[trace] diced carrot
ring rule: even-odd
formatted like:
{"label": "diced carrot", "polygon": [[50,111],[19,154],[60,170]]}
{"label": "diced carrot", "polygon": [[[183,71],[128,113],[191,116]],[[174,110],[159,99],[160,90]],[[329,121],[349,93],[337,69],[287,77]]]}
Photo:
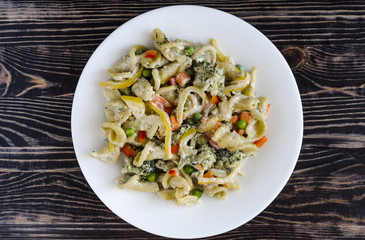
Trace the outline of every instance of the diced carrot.
{"label": "diced carrot", "polygon": [[220,101],[219,97],[215,95],[213,95],[211,101],[213,104],[218,104]]}
{"label": "diced carrot", "polygon": [[265,120],[268,116],[269,112],[269,110],[271,105],[269,103],[266,110]]}
{"label": "diced carrot", "polygon": [[171,175],[176,177],[179,176],[178,172],[177,171],[172,169],[172,171],[171,169],[168,173]]}
{"label": "diced carrot", "polygon": [[189,74],[184,71],[185,72],[182,72],[176,75],[176,82],[182,87],[183,87],[189,82],[191,78],[190,78]]}
{"label": "diced carrot", "polygon": [[173,131],[177,130],[180,126],[180,125],[177,120],[175,116],[173,115],[171,115],[170,118],[171,127],[172,131]]}
{"label": "diced carrot", "polygon": [[223,185],[224,187],[229,188],[229,187],[228,183],[224,183]]}
{"label": "diced carrot", "polygon": [[246,121],[247,125],[249,123],[251,119],[251,115],[250,112],[245,111],[243,112],[242,112],[240,116],[240,120],[242,120]]}
{"label": "diced carrot", "polygon": [[195,168],[199,170],[203,170],[203,167],[199,164],[195,164]]}
{"label": "diced carrot", "polygon": [[157,51],[155,50],[147,50],[145,56],[147,58],[155,58],[157,54]]}
{"label": "diced carrot", "polygon": [[255,145],[259,148],[263,147],[262,146],[267,140],[266,136],[263,136],[262,138],[254,142]]}
{"label": "diced carrot", "polygon": [[203,176],[205,178],[213,178],[214,176],[211,171],[206,172]]}
{"label": "diced carrot", "polygon": [[172,86],[173,85],[177,85],[176,78],[173,78],[173,77],[169,79]]}
{"label": "diced carrot", "polygon": [[159,109],[166,111],[165,108],[170,107],[172,106],[170,102],[158,94],[153,94],[151,100],[151,102],[155,104]]}
{"label": "diced carrot", "polygon": [[144,131],[140,131],[139,134],[139,139],[142,144],[145,144],[146,140],[146,132]]}
{"label": "diced carrot", "polygon": [[137,152],[128,144],[125,144],[122,149],[122,151],[125,155],[129,157],[133,157],[135,156]]}
{"label": "diced carrot", "polygon": [[244,133],[245,135],[246,130],[245,132],[245,129],[238,129],[237,127],[236,131],[238,134],[242,136]]}
{"label": "diced carrot", "polygon": [[239,119],[238,115],[233,115],[230,121],[231,121],[232,124],[238,124],[236,123],[240,120]]}
{"label": "diced carrot", "polygon": [[171,148],[171,153],[174,154],[178,154],[179,150],[179,145],[172,145]]}

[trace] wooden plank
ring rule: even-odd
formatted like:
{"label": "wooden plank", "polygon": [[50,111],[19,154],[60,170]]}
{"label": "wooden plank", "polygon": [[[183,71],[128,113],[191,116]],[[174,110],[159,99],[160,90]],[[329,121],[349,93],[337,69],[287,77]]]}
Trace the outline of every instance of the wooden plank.
{"label": "wooden plank", "polygon": [[[118,223],[112,224],[104,223],[102,224],[87,224],[83,225],[75,224],[53,224],[53,226],[41,224],[17,225],[9,224],[6,228],[0,227],[0,237],[8,239],[39,239],[43,238],[58,239],[144,239],[152,239],[157,240],[166,238],[157,236],[141,231],[126,223]],[[300,227],[294,225],[280,224],[269,225],[250,223],[229,232],[204,239],[215,240],[213,239],[221,240],[230,239],[228,240],[243,239],[297,239],[301,240],[316,239],[329,239],[333,240],[338,239],[364,239],[364,227],[344,226],[340,228],[312,224],[308,224]]]}
{"label": "wooden plank", "polygon": [[364,1],[275,1],[258,0],[244,1],[238,0],[226,1],[127,1],[39,1],[0,1],[0,178],[0,238],[9,239],[82,239],[118,239],[126,237],[130,239],[164,239],[137,229],[120,219],[104,206],[89,187],[78,166],[71,141],[70,118],[73,94],[83,67],[97,46],[116,28],[135,16],[158,7],[180,4],[197,4],[216,8],[238,16],[262,31],[281,51],[293,70],[301,94],[304,117],[304,135],[302,151],[293,175],[281,193],[268,208],[247,224],[225,234],[207,239],[365,239],[365,187],[364,173],[365,145],[365,5]]}
{"label": "wooden plank", "polygon": [[[41,1],[32,5],[27,5],[22,2],[2,2],[0,6],[1,25],[0,30],[7,34],[2,35],[1,45],[30,45],[59,46],[96,46],[117,27],[132,18],[147,11],[170,3],[151,3],[137,4],[133,1],[113,2],[96,1],[91,9],[88,4],[78,4],[72,3],[73,8],[68,1],[56,2],[51,9],[47,3]],[[224,1],[220,3],[206,3],[205,5],[223,10],[244,19],[267,35],[274,43],[281,44],[327,44],[342,44],[348,42],[355,44],[363,44],[365,39],[365,31],[364,27],[365,19],[364,1],[336,2],[331,1],[300,3],[283,3],[279,1],[252,1],[248,3],[243,3],[239,1],[228,3]],[[24,34],[25,28],[28,34]]]}
{"label": "wooden plank", "polygon": [[[270,224],[294,225],[299,229],[315,224],[319,226],[337,226],[336,231],[341,231],[342,226],[354,227],[359,226],[365,226],[365,220],[358,214],[365,211],[365,192],[363,187],[365,183],[363,176],[365,169],[365,164],[362,160],[365,156],[363,150],[324,149],[318,148],[303,149],[294,173],[281,193],[268,208],[253,220],[249,224],[265,225]],[[63,224],[71,223],[88,224],[101,222],[112,224],[123,222],[105,207],[91,190],[80,171],[65,161],[66,167],[57,169],[58,162],[63,164],[63,156],[69,153],[63,153],[64,148],[59,148],[61,159],[48,159],[57,171],[47,171],[50,167],[43,171],[38,163],[39,159],[23,159],[33,164],[28,171],[21,171],[1,172],[0,193],[0,221],[4,227],[10,224],[14,227],[33,223],[48,225],[48,229],[58,229],[52,223]],[[18,169],[24,170],[19,163]]]}

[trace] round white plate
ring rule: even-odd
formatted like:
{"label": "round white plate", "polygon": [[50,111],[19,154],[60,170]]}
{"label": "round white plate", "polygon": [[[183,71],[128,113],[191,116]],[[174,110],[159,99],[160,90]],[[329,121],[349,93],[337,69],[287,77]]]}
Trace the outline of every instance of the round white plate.
{"label": "round white plate", "polygon": [[[194,6],[174,6],[157,9],[143,14],[125,23],[108,36],[96,50],[87,63],[82,73],[76,89],[72,110],[72,136],[76,155],[83,173],[94,192],[108,208],[125,221],[145,231],[158,235],[175,238],[195,238],[206,237],[226,232],[244,224],[256,216],[270,204],[284,187],[294,168],[300,152],[303,132],[303,120],[301,102],[297,86],[291,71],[284,58],[274,45],[260,32],[244,21],[232,15],[210,8]],[[268,142],[260,149],[256,158],[248,159],[244,167],[245,177],[238,177],[242,190],[229,193],[227,200],[203,197],[201,204],[193,207],[179,206],[161,199],[155,194],[117,189],[114,181],[120,174],[119,166],[105,164],[89,156],[90,151],[99,149],[106,144],[100,129],[101,122],[105,121],[104,108],[105,101],[99,82],[108,79],[107,70],[125,55],[135,43],[153,47],[150,34],[157,26],[172,40],[179,38],[197,42],[208,43],[211,37],[217,39],[224,53],[249,70],[254,66],[258,66],[257,85],[257,95],[268,97],[271,107],[268,122],[269,129],[267,133]]]}

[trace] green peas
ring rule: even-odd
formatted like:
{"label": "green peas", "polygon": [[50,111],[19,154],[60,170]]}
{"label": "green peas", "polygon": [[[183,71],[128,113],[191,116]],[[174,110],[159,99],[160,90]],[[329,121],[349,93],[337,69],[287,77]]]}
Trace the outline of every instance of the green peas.
{"label": "green peas", "polygon": [[202,118],[204,116],[200,113],[195,113],[193,117],[194,118],[194,122],[198,123]]}
{"label": "green peas", "polygon": [[185,48],[185,54],[189,56],[192,56],[194,54],[195,50],[193,46],[189,46]]}
{"label": "green peas", "polygon": [[144,69],[142,72],[142,76],[145,78],[150,78],[152,74],[151,73],[151,69]]}
{"label": "green peas", "polygon": [[195,170],[194,167],[193,167],[190,165],[185,165],[183,168],[183,169],[187,174],[191,175],[194,171]]}
{"label": "green peas", "polygon": [[136,131],[132,128],[127,128],[125,131],[126,136],[132,136],[135,132]]}
{"label": "green peas", "polygon": [[242,65],[238,64],[236,66],[240,71],[241,73],[243,70],[243,69]]}
{"label": "green peas", "polygon": [[157,174],[154,172],[150,173],[147,177],[148,181],[151,182],[155,182],[157,178]]}
{"label": "green peas", "polygon": [[197,198],[201,198],[203,193],[202,191],[198,189],[194,189],[192,193],[193,195],[199,197]]}
{"label": "green peas", "polygon": [[247,125],[247,122],[244,120],[239,120],[237,123],[237,127],[240,129],[245,129]]}

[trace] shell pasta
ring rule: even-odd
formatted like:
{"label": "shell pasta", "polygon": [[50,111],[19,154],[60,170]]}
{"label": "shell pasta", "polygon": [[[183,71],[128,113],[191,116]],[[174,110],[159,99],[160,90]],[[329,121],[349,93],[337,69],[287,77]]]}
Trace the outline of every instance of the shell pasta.
{"label": "shell pasta", "polygon": [[102,149],[91,152],[91,156],[107,163],[113,164],[122,160],[121,175],[116,181],[118,188],[157,193],[163,199],[189,206],[200,203],[202,195],[221,199],[225,199],[230,191],[239,190],[239,184],[235,177],[240,174],[244,162],[248,157],[255,156],[257,151],[266,141],[267,124],[266,120],[270,106],[267,98],[255,96],[256,68],[245,71],[241,65],[236,65],[231,57],[226,56],[215,39],[208,44],[197,43],[178,39],[172,41],[157,27],[151,34],[155,48],[151,49],[138,44],[131,47],[129,52],[112,68],[108,70],[109,79],[99,83],[106,99],[105,110],[106,121],[101,124],[101,130],[105,137],[106,143]]}

